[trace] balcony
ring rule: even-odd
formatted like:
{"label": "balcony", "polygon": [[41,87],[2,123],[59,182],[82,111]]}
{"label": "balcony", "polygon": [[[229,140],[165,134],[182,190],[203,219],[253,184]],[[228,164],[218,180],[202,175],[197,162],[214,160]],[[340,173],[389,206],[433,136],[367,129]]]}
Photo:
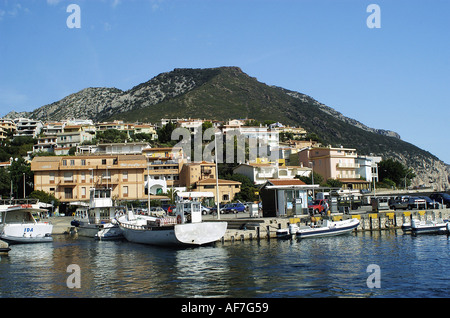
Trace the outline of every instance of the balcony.
{"label": "balcony", "polygon": [[360,164],[358,163],[337,163],[336,166],[336,168],[341,169],[355,169],[360,168]]}

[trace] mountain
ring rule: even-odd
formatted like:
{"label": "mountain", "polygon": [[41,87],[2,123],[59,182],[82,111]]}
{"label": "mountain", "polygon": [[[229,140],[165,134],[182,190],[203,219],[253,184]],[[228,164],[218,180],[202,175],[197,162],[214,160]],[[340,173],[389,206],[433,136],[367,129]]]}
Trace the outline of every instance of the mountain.
{"label": "mountain", "polygon": [[[368,127],[354,119],[348,117],[306,95],[279,87],[267,85],[246,74],[239,67],[220,67],[205,69],[178,69],[158,75],[146,82],[125,91],[115,88],[88,88],[68,96],[59,101],[41,107],[28,114],[22,114],[35,119],[48,120],[60,120],[70,118],[84,118],[102,121],[117,119],[128,121],[141,121],[158,122],[162,118],[201,118],[223,120],[238,118],[250,118],[258,120],[275,120],[284,124],[301,126],[311,133],[315,133],[323,139],[326,144],[339,145],[356,148],[359,154],[371,154],[394,158],[413,168],[417,175],[413,183],[427,185],[439,181],[439,185],[449,189],[449,176],[446,165],[435,156],[430,153],[402,140],[397,133]],[[11,113],[6,116],[17,116],[17,113]]]}

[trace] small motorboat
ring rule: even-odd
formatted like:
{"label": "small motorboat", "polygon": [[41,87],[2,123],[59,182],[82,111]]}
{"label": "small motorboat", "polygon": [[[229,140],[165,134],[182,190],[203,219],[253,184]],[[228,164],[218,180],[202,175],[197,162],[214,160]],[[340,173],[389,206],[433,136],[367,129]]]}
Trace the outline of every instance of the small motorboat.
{"label": "small motorboat", "polygon": [[341,221],[336,221],[324,220],[322,225],[316,226],[311,226],[299,229],[296,233],[296,237],[300,239],[304,238],[317,237],[321,237],[341,235],[349,233],[358,227],[360,222],[357,218],[354,218]]}
{"label": "small motorboat", "polygon": [[412,234],[448,234],[450,231],[450,222],[447,221],[449,220],[443,220],[439,219],[435,220],[431,220],[421,221],[416,219],[412,219],[411,222],[411,230]]}
{"label": "small motorboat", "polygon": [[280,239],[291,239],[296,233],[300,228],[297,224],[289,224],[288,228],[286,228],[278,229],[276,232],[276,237]]}

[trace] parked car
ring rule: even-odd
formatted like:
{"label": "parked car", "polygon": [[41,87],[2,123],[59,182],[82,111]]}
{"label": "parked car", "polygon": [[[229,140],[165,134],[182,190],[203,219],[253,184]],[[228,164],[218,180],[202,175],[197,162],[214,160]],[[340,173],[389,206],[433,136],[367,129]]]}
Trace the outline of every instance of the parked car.
{"label": "parked car", "polygon": [[221,213],[233,213],[244,212],[245,210],[245,205],[241,203],[229,203],[224,206],[222,210],[221,208]]}
{"label": "parked car", "polygon": [[174,211],[173,210],[176,206],[172,204],[162,204],[161,207],[165,211],[170,214]]}
{"label": "parked car", "polygon": [[313,214],[322,213],[323,209],[324,211],[324,207],[323,205],[325,200],[314,200],[308,202],[308,208]]}
{"label": "parked car", "polygon": [[397,197],[392,201],[390,203],[390,208],[395,210],[400,209],[407,209],[411,210],[412,209],[419,208],[425,209],[426,207],[426,202],[425,200],[418,197],[402,196],[401,197]]}
{"label": "parked car", "polygon": [[446,193],[433,193],[429,195],[430,199],[431,199],[444,205],[448,208],[450,208],[450,195]]}
{"label": "parked car", "polygon": [[[217,212],[217,206],[215,205],[211,208],[210,209],[210,213],[212,214]],[[223,204],[219,204],[219,209],[221,212],[221,214],[225,205]]]}
{"label": "parked car", "polygon": [[202,205],[201,206],[201,210],[203,215],[205,215],[211,213],[211,209]]}
{"label": "parked car", "polygon": [[166,215],[166,211],[163,208],[159,207],[151,207],[150,210],[150,215],[153,216],[158,217],[162,217]]}
{"label": "parked car", "polygon": [[426,196],[418,196],[418,198],[424,199],[426,202],[427,208],[430,209],[438,209],[439,207],[439,203],[431,199],[430,197]]}

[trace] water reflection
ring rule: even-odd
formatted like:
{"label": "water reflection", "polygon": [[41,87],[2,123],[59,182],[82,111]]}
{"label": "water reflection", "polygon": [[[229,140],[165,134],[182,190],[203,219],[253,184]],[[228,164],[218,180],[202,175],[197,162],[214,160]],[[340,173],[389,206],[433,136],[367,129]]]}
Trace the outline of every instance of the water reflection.
{"label": "water reflection", "polygon": [[[61,236],[52,243],[13,246],[8,256],[0,257],[0,297],[203,297],[404,297],[447,297],[450,281],[446,273],[449,269],[450,244],[447,236],[422,236],[414,237],[393,231],[383,231],[330,238],[286,241],[268,240],[228,243],[207,247],[183,249],[170,249],[130,243],[125,241],[107,242]],[[378,264],[381,269],[381,289],[368,289],[366,282],[368,275],[366,269],[369,264]],[[78,264],[81,270],[81,289],[69,289],[65,283],[69,275],[66,271],[69,264]]]}

